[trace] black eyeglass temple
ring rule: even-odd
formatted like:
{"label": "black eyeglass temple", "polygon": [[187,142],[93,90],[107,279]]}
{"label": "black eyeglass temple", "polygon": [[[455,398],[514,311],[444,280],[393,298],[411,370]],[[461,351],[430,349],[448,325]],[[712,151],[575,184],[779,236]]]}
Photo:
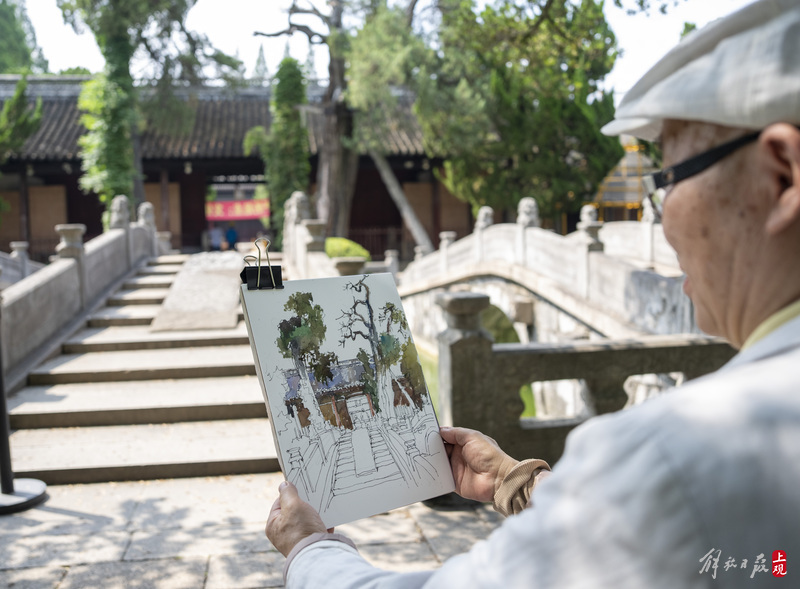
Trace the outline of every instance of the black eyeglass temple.
{"label": "black eyeglass temple", "polygon": [[746,144],[756,140],[760,135],[762,131],[757,131],[716,147],[676,165],[652,174],[652,179],[656,189],[678,182],[701,172],[729,154]]}

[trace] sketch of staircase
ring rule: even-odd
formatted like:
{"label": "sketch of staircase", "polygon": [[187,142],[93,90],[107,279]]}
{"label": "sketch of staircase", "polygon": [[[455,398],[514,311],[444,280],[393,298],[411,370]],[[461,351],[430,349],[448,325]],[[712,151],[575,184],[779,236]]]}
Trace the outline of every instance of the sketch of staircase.
{"label": "sketch of staircase", "polygon": [[376,428],[369,428],[369,438],[376,469],[361,475],[356,474],[356,464],[353,446],[353,431],[347,430],[339,439],[338,455],[332,488],[332,493],[328,505],[337,497],[395,481],[402,480],[402,475],[391,454],[381,431]]}

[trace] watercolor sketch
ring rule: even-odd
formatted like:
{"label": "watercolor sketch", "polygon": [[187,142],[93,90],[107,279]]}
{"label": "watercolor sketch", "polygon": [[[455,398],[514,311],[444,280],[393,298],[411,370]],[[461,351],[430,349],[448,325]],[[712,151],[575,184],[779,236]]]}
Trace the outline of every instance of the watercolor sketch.
{"label": "watercolor sketch", "polygon": [[333,526],[453,491],[453,480],[433,407],[392,275],[380,274],[285,282],[283,290],[241,290],[251,341],[285,475],[298,489],[302,497],[318,510],[327,526]]}

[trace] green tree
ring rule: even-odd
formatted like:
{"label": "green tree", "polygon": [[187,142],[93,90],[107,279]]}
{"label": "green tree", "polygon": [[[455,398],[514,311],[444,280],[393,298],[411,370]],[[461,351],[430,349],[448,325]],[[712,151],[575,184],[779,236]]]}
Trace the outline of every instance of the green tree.
{"label": "green tree", "polygon": [[35,33],[26,12],[24,1],[20,0],[0,0],[0,73],[26,73],[30,72],[45,73],[48,69],[48,65],[37,45]]}
{"label": "green tree", "polygon": [[[147,119],[164,131],[175,133],[190,127],[193,115],[173,93],[174,85],[191,87],[205,79],[208,70],[213,76],[227,81],[241,77],[241,63],[210,47],[205,37],[189,31],[185,26],[186,15],[196,0],[57,0],[66,21],[80,33],[85,25],[93,34],[106,64],[103,74],[82,99],[87,115],[84,119],[88,132],[82,143],[83,171],[82,188],[96,192],[102,201],[108,203],[118,192],[132,197],[136,203],[144,200],[141,169],[140,131]],[[130,68],[131,61],[137,50],[150,58],[146,73],[139,82],[150,88],[145,100],[138,94]]]}
{"label": "green tree", "polygon": [[309,412],[309,418],[313,427],[319,432],[323,426],[324,420],[310,383],[309,370],[313,373],[317,382],[326,382],[333,378],[332,368],[338,359],[333,352],[321,352],[321,346],[325,339],[327,329],[323,319],[322,307],[313,303],[313,294],[300,292],[290,296],[283,309],[293,315],[279,323],[279,336],[276,343],[283,357],[292,359],[300,380],[299,390],[303,404]]}
{"label": "green tree", "polygon": [[[35,105],[32,107],[27,97],[27,80],[24,76],[17,84],[13,96],[3,104],[0,114],[0,166],[4,163],[10,154],[21,149],[25,142],[38,128],[41,122],[42,106],[41,98],[37,98]],[[8,211],[8,204],[0,197],[0,213]]]}
{"label": "green tree", "polygon": [[441,179],[455,195],[470,203],[475,211],[485,204],[497,209],[513,209],[522,197],[532,196],[537,200],[542,217],[557,220],[562,212],[576,211],[623,153],[617,139],[604,137],[598,129],[613,116],[613,97],[599,91],[599,83],[612,67],[617,53],[614,36],[604,19],[601,2],[583,0],[579,3],[562,0],[498,0],[478,12],[472,0],[443,0],[437,51],[416,78],[418,93],[416,109],[429,151],[447,156]]}
{"label": "green tree", "polygon": [[270,200],[271,225],[275,236],[275,248],[281,247],[285,203],[294,191],[308,189],[310,170],[308,139],[307,132],[302,123],[299,107],[307,102],[305,78],[300,64],[292,58],[284,58],[279,66],[272,89],[271,112],[271,123],[269,131],[260,126],[249,130],[244,140],[244,151],[249,154],[257,150],[264,160],[266,184]]}

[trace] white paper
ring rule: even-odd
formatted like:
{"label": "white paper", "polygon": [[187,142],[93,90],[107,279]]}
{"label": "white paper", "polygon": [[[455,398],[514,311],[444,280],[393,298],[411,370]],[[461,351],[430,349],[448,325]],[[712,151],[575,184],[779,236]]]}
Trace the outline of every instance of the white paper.
{"label": "white paper", "polygon": [[284,474],[298,489],[301,497],[318,510],[327,528],[454,491],[454,483],[438,425],[393,278],[389,273],[285,282],[282,290],[249,290],[242,284],[242,302],[252,348]]}

